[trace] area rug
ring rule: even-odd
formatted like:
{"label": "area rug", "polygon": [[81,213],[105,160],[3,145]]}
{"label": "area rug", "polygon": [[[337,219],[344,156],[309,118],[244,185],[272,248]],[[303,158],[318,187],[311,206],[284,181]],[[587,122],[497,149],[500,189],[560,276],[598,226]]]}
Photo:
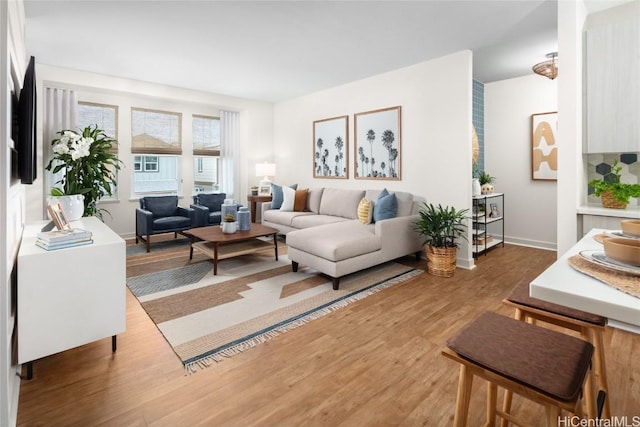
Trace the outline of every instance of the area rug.
{"label": "area rug", "polygon": [[282,254],[277,262],[271,256],[247,255],[219,262],[218,275],[213,276],[211,261],[204,261],[177,268],[129,278],[126,283],[185,366],[185,373],[191,373],[239,353],[291,329],[328,314],[335,310],[422,273],[423,272],[401,264],[390,262],[341,278],[339,291],[333,290],[330,278],[301,265],[297,273],[292,272],[290,261]]}
{"label": "area rug", "polygon": [[[190,238],[179,237],[174,239],[152,242],[150,246],[151,252],[158,252],[171,250],[188,249],[190,242]],[[146,243],[141,241],[137,244],[131,244],[126,246],[126,257],[132,256],[146,254]]]}

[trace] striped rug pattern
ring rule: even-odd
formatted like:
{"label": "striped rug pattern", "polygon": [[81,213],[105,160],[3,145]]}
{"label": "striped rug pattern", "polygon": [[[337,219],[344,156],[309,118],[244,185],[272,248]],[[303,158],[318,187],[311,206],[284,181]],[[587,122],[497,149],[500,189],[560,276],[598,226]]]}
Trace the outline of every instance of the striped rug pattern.
{"label": "striped rug pattern", "polygon": [[390,262],[341,278],[339,291],[333,290],[330,278],[301,265],[297,273],[292,272],[291,264],[286,255],[281,255],[278,262],[271,257],[256,255],[247,255],[220,262],[217,275],[213,276],[210,262],[206,261],[172,269],[129,278],[127,284],[185,366],[185,372],[190,373],[237,354],[276,336],[381,290],[402,282],[423,272],[401,264]]}

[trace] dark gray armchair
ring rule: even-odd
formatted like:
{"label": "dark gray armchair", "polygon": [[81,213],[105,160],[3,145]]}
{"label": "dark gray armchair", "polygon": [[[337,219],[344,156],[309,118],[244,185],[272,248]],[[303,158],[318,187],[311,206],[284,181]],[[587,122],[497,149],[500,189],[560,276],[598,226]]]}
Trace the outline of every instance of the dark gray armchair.
{"label": "dark gray armchair", "polygon": [[220,224],[222,219],[221,214],[222,205],[226,197],[226,193],[217,193],[213,194],[201,193],[193,196],[193,203],[190,207],[195,211],[195,226],[198,227],[216,225]]}
{"label": "dark gray armchair", "polygon": [[178,196],[147,196],[139,199],[140,207],[136,209],[136,244],[140,239],[146,243],[146,251],[150,252],[150,239],[151,235],[168,233],[173,232],[175,238],[179,232],[184,235],[184,231],[194,227],[195,225],[195,214],[193,209],[178,206]]}

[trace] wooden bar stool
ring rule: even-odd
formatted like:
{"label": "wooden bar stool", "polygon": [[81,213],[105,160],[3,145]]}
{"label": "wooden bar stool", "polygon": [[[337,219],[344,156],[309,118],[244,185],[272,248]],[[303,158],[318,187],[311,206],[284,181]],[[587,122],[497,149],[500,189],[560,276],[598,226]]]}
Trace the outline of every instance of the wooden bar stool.
{"label": "wooden bar stool", "polygon": [[484,312],[447,341],[447,346],[441,354],[461,364],[454,422],[455,427],[466,427],[473,377],[477,376],[487,381],[487,416],[485,426],[494,426],[496,416],[521,425],[510,413],[498,410],[496,406],[498,386],[544,406],[548,426],[557,426],[558,418],[563,410],[583,417],[581,398],[583,389],[587,409],[586,414],[590,419],[595,417],[593,393],[587,393],[591,388],[592,377],[588,373],[594,348],[589,342],[561,333],[523,322],[491,312]]}
{"label": "wooden bar stool", "polygon": [[[609,401],[603,337],[604,330],[607,323],[607,318],[597,315],[573,309],[538,299],[529,296],[529,281],[521,280],[513,289],[508,297],[503,300],[504,304],[515,308],[515,318],[531,323],[539,321],[579,332],[583,339],[590,342],[595,348],[592,371],[595,376],[598,390],[603,391],[605,396],[602,416],[609,419],[611,415]],[[511,394],[506,392],[503,406],[503,410],[509,411],[511,403]],[[501,427],[506,427],[507,423],[503,423]]]}

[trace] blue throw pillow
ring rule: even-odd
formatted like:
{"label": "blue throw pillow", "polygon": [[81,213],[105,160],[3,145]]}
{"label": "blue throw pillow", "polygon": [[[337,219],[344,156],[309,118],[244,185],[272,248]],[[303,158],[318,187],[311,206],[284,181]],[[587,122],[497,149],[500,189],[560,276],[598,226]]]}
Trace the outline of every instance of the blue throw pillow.
{"label": "blue throw pillow", "polygon": [[393,218],[397,216],[397,201],[395,193],[389,193],[385,188],[379,195],[377,200],[374,206],[373,215],[373,220],[376,221]]}
{"label": "blue throw pillow", "polygon": [[[272,199],[271,205],[271,209],[280,209],[281,206],[284,200],[282,186],[271,183],[271,187]],[[297,190],[297,184],[294,184],[289,187]]]}

